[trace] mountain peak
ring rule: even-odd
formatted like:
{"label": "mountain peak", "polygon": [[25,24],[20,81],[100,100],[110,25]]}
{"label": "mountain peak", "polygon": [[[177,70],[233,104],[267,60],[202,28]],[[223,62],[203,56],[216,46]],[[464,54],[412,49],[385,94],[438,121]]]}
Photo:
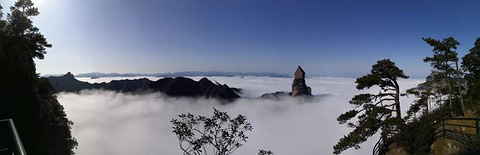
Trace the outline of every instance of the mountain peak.
{"label": "mountain peak", "polygon": [[303,69],[302,70],[301,66],[298,66],[296,71],[295,72],[294,78],[297,79],[304,79],[305,77],[305,73]]}
{"label": "mountain peak", "polygon": [[295,75],[294,80],[292,84],[292,90],[291,94],[292,96],[311,95],[311,88],[306,85],[305,78],[305,73],[303,69],[299,66],[298,67],[296,71],[295,70]]}
{"label": "mountain peak", "polygon": [[73,78],[74,78],[74,76],[71,72],[67,72],[64,76],[63,74],[64,77]]}

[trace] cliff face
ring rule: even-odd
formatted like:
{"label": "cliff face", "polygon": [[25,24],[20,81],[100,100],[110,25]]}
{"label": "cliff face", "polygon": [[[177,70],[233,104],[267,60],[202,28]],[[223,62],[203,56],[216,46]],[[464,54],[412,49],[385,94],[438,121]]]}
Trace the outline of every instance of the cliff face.
{"label": "cliff face", "polygon": [[230,88],[227,85],[215,84],[206,78],[203,78],[198,82],[191,79],[182,77],[172,78],[165,78],[155,81],[151,81],[145,78],[132,80],[114,80],[108,83],[98,83],[92,84],[85,82],[78,81],[71,73],[67,73],[66,75],[58,77],[48,77],[48,79],[55,89],[55,92],[77,92],[86,89],[99,89],[123,92],[131,92],[135,93],[142,92],[161,92],[167,95],[172,96],[203,97],[209,98],[232,99],[241,97],[236,93],[237,89]]}

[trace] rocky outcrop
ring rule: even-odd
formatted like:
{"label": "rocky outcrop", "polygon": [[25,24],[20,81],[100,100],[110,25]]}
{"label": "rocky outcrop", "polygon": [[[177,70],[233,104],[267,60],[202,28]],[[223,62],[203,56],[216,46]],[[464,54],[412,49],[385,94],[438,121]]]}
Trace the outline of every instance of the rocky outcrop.
{"label": "rocky outcrop", "polygon": [[305,73],[303,69],[299,66],[298,67],[295,73],[294,78],[292,85],[292,91],[289,93],[281,91],[280,91],[273,93],[267,93],[262,95],[261,98],[272,99],[279,99],[286,96],[312,96],[311,92],[311,88],[306,85],[305,78]]}
{"label": "rocky outcrop", "polygon": [[311,96],[311,88],[306,85],[305,78],[305,73],[303,69],[299,66],[298,67],[295,73],[294,78],[292,85],[291,97],[292,96],[298,96],[307,95]]}
{"label": "rocky outcrop", "polygon": [[68,73],[62,76],[55,77],[53,76],[46,78],[49,80],[55,91],[56,92],[74,92],[79,91],[83,89],[91,89],[95,86],[87,82],[83,82],[78,80],[74,78],[74,75],[69,72]]}
{"label": "rocky outcrop", "polygon": [[274,93],[266,93],[261,96],[261,98],[269,99],[274,100],[279,100],[285,97],[290,96],[291,96],[291,93],[289,93],[281,91],[278,91]]}
{"label": "rocky outcrop", "polygon": [[54,87],[56,92],[77,92],[86,89],[99,89],[116,91],[121,92],[141,93],[144,92],[161,92],[167,95],[172,96],[202,97],[208,98],[231,99],[239,98],[240,96],[235,92],[239,92],[240,90],[235,88],[231,88],[225,84],[224,85],[216,84],[205,78],[203,78],[198,82],[188,78],[181,77],[160,79],[156,81],[151,81],[145,78],[130,80],[114,80],[108,83],[97,83],[91,84],[86,82],[78,81],[71,73],[67,73],[66,75],[58,77],[48,77],[48,79]]}

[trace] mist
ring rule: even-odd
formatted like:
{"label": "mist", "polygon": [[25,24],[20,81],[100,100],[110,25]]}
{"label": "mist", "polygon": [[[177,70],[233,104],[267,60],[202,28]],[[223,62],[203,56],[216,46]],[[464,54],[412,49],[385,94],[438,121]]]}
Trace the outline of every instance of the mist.
{"label": "mist", "polygon": [[[213,112],[213,107],[223,111],[227,111],[230,116],[241,114],[246,116],[253,127],[253,131],[247,133],[248,139],[244,146],[238,149],[234,154],[257,154],[259,149],[271,150],[276,154],[332,154],[333,147],[343,135],[352,130],[344,125],[339,125],[335,118],[352,107],[347,102],[356,94],[360,92],[355,89],[355,78],[319,77],[311,77],[306,79],[307,85],[312,86],[313,99],[308,100],[286,97],[279,100],[259,99],[260,94],[278,91],[290,91],[292,79],[288,78],[256,77],[209,77],[209,79],[235,87],[243,89],[242,98],[228,104],[222,104],[215,99],[167,97],[160,93],[142,94],[130,94],[99,90],[88,90],[77,93],[61,93],[57,95],[59,101],[64,106],[68,118],[73,121],[72,135],[77,138],[79,144],[76,153],[80,155],[115,154],[119,155],[136,154],[148,155],[171,154],[182,154],[178,144],[178,139],[172,131],[171,119],[182,113],[191,113],[197,115],[211,116]],[[360,150],[349,149],[342,154],[370,154],[373,146],[379,137],[374,136],[362,145]],[[422,81],[417,79],[400,81],[402,91],[415,86]],[[80,78],[80,80],[91,82],[108,82],[112,78],[102,78],[96,79]],[[406,111],[413,98],[402,98],[402,111]],[[202,77],[190,77],[197,80]],[[155,80],[159,78],[149,78]],[[373,92],[379,91],[369,90]]]}

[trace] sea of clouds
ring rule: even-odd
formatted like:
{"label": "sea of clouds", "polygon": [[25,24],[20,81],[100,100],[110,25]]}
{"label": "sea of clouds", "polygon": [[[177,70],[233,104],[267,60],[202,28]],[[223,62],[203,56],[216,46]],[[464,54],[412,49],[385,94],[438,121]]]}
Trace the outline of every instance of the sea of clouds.
{"label": "sea of clouds", "polygon": [[[213,112],[213,107],[223,111],[227,111],[232,117],[241,114],[246,116],[253,127],[253,131],[246,134],[249,138],[243,147],[239,148],[234,154],[245,155],[256,155],[259,149],[271,150],[278,155],[301,154],[332,154],[333,147],[343,135],[352,130],[344,125],[339,125],[335,118],[352,107],[347,102],[356,94],[360,92],[355,89],[355,78],[323,77],[311,77],[306,79],[307,83],[312,88],[313,100],[301,100],[289,97],[279,100],[272,100],[257,98],[263,94],[278,91],[290,91],[292,79],[288,78],[258,77],[209,77],[211,80],[234,87],[243,89],[242,98],[225,105],[213,99],[177,98],[167,97],[160,93],[136,95],[108,91],[94,90],[83,91],[79,93],[58,93],[58,99],[65,109],[68,118],[74,122],[72,133],[77,139],[79,144],[75,152],[80,155],[103,155],[107,154],[124,155],[138,154],[143,155],[169,155],[182,154],[178,144],[178,139],[172,131],[171,119],[182,113],[191,113],[197,115],[211,116]],[[362,144],[360,150],[350,149],[342,154],[369,154],[379,137],[375,136]],[[400,81],[402,91],[414,87],[424,80],[410,79]],[[114,79],[125,79],[123,78],[100,78],[96,79],[80,78],[79,80],[90,82],[108,82]],[[402,111],[406,111],[414,97],[402,98]],[[159,79],[156,77],[146,77],[153,80]],[[203,77],[190,77],[197,80]],[[379,90],[369,90],[374,93]]]}

